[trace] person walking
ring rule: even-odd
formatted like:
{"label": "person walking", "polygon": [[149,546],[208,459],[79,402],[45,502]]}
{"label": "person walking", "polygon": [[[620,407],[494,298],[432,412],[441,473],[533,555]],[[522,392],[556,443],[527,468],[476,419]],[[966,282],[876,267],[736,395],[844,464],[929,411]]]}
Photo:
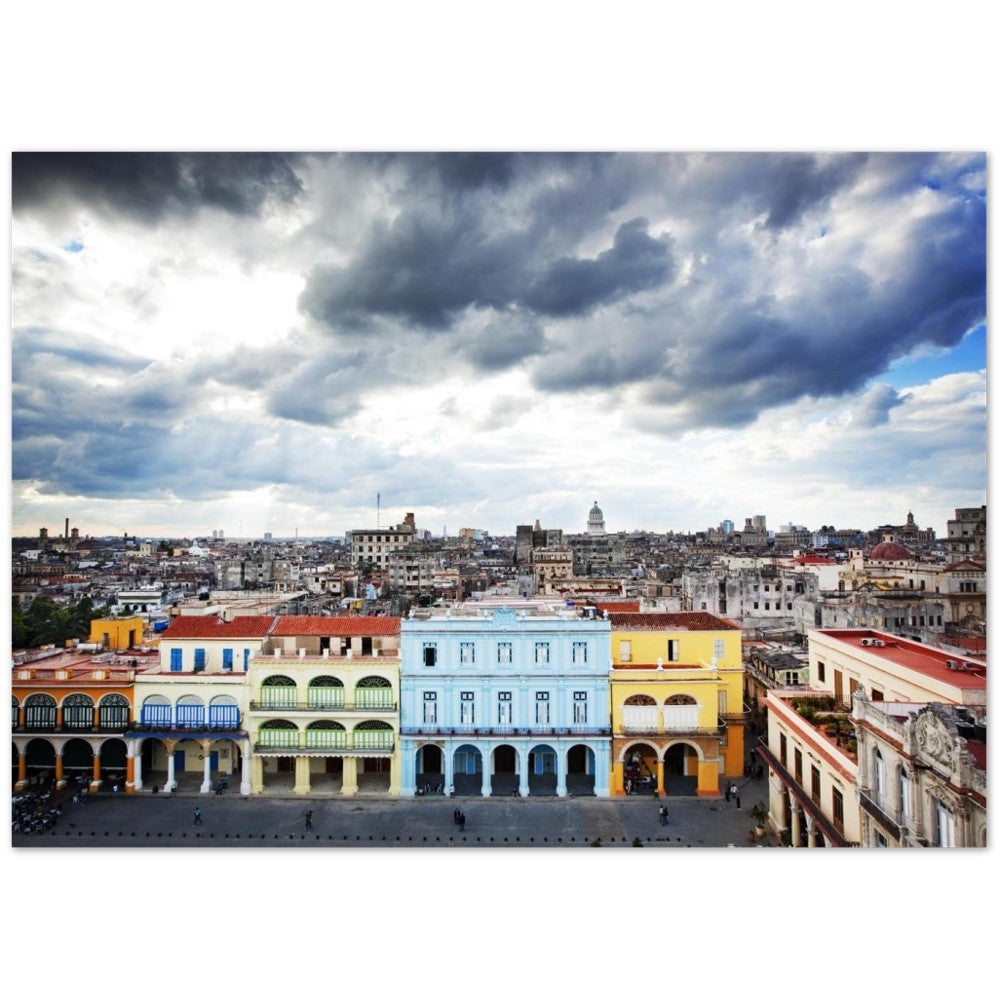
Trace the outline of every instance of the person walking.
{"label": "person walking", "polygon": [[305,814],[305,829],[307,832],[313,829],[312,819],[313,811],[308,809]]}
{"label": "person walking", "polygon": [[666,825],[667,821],[667,813],[665,805],[660,805],[658,812],[660,825],[662,826]]}
{"label": "person walking", "polygon": [[735,800],[737,809],[741,809],[741,801],[739,792],[737,791]]}
{"label": "person walking", "polygon": [[464,832],[466,819],[465,815],[463,811],[459,810],[458,813],[458,818],[459,828],[460,832]]}
{"label": "person walking", "polygon": [[727,785],[725,792],[725,799],[728,804],[731,799],[731,787]]}
{"label": "person walking", "polygon": [[198,826],[203,825],[203,822],[200,808],[196,807],[194,811],[194,821],[193,825]]}
{"label": "person walking", "polygon": [[460,809],[456,807],[453,813],[453,819],[456,826],[460,823],[461,811]]}

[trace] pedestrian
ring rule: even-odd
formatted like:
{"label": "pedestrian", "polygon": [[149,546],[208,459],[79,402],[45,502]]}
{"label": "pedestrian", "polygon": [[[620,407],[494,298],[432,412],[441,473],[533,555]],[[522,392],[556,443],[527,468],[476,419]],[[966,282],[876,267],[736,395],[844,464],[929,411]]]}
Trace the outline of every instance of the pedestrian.
{"label": "pedestrian", "polygon": [[453,819],[456,826],[460,823],[461,814],[461,810],[456,807],[453,813]]}
{"label": "pedestrian", "polygon": [[203,822],[200,808],[196,807],[194,811],[194,826],[203,825]]}
{"label": "pedestrian", "polygon": [[664,804],[663,809],[663,824],[664,826],[669,824],[668,813],[668,809]]}
{"label": "pedestrian", "polygon": [[661,805],[658,810],[659,817],[659,821],[661,826],[666,825],[666,810],[665,806]]}
{"label": "pedestrian", "polygon": [[74,793],[72,800],[74,805],[78,805],[79,803],[79,798],[78,794]]}
{"label": "pedestrian", "polygon": [[731,791],[730,786],[727,786],[725,792],[725,799],[728,804],[731,799]]}
{"label": "pedestrian", "polygon": [[741,802],[739,793],[737,791],[736,798],[736,805],[737,809],[741,809]]}
{"label": "pedestrian", "polygon": [[119,794],[119,788],[118,784],[114,784],[113,787],[112,792],[113,790],[113,796],[117,797]]}
{"label": "pedestrian", "polygon": [[464,832],[466,819],[465,815],[463,811],[459,810],[458,819],[460,832]]}
{"label": "pedestrian", "polygon": [[305,827],[306,831],[311,831],[313,827],[312,823],[312,819],[313,811],[309,809],[305,814]]}

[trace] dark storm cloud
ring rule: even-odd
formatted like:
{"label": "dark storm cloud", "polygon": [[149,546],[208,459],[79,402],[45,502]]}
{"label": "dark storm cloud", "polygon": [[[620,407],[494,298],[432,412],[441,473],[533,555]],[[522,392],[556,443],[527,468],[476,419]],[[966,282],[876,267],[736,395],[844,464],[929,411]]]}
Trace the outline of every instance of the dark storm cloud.
{"label": "dark storm cloud", "polygon": [[79,333],[71,333],[34,327],[15,329],[12,340],[12,370],[22,370],[37,356],[49,356],[56,365],[79,365],[92,370],[109,369],[119,371],[137,371],[143,368],[148,362],[119,348],[112,348],[107,343]]}
{"label": "dark storm cloud", "polygon": [[754,198],[767,213],[766,226],[773,229],[781,229],[798,222],[804,210],[824,203],[836,192],[854,180],[867,159],[866,154],[856,154],[838,158],[828,163],[821,163],[816,156],[793,154],[770,154],[760,173],[760,186]]}
{"label": "dark storm cloud", "polygon": [[123,213],[152,224],[171,212],[187,213],[207,205],[238,215],[256,214],[270,197],[282,202],[291,202],[302,192],[302,183],[294,169],[295,157],[268,153],[203,153],[25,152],[12,154],[12,204],[15,214],[68,196],[107,213]]}
{"label": "dark storm cloud", "polygon": [[481,331],[471,331],[456,337],[455,350],[461,354],[477,369],[484,372],[494,372],[503,370],[524,360],[546,352],[547,346],[542,325],[532,316],[521,311],[510,311],[499,315]]}
{"label": "dark storm cloud", "polygon": [[524,304],[542,315],[557,316],[579,315],[600,304],[610,304],[632,293],[655,288],[668,283],[673,273],[670,238],[653,238],[648,234],[648,220],[636,218],[622,225],[616,232],[613,246],[593,259],[563,258],[554,262],[524,296]]}

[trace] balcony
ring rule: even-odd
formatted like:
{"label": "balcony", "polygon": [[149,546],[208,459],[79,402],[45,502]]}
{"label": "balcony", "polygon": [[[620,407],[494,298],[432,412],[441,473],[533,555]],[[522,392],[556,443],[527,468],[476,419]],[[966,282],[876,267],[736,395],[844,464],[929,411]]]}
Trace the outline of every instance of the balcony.
{"label": "balcony", "polygon": [[558,727],[542,724],[524,727],[515,727],[507,725],[485,726],[460,726],[448,727],[426,724],[418,727],[409,726],[402,730],[402,735],[411,736],[460,736],[464,735],[484,737],[517,739],[522,738],[534,739],[560,737],[610,737],[610,729],[594,726],[577,725]]}
{"label": "balcony", "polygon": [[859,802],[861,810],[867,813],[871,816],[897,840],[901,839],[906,830],[906,824],[903,817],[898,809],[889,809],[884,801],[880,804],[870,788],[859,788]]}
{"label": "balcony", "polygon": [[[344,731],[328,731],[320,733],[298,733],[279,730],[271,733],[254,744],[254,753],[264,756],[295,756],[351,754],[371,756],[390,756],[394,749],[394,733],[377,731],[348,732]],[[258,737],[265,735],[261,732]]]}
{"label": "balcony", "polygon": [[398,702],[369,702],[362,700],[353,702],[344,701],[340,702],[286,702],[250,701],[250,711],[257,712],[282,713],[309,712],[346,712],[379,713],[393,713],[398,711]]}
{"label": "balcony", "polygon": [[191,737],[196,736],[245,735],[240,721],[220,722],[209,723],[196,721],[180,722],[170,720],[166,721],[137,722],[128,727],[128,732],[138,734],[175,735]]}

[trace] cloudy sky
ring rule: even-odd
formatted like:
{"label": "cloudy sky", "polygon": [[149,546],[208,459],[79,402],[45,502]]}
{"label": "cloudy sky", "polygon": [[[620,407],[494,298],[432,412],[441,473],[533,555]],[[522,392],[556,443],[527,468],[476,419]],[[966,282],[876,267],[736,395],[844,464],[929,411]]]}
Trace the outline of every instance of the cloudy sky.
{"label": "cloudy sky", "polygon": [[375,523],[378,493],[383,526],[410,512],[433,534],[474,526],[505,535],[529,521],[580,532],[596,498],[611,530],[697,529],[762,513],[772,528],[785,523],[863,527],[914,517],[941,532],[955,507],[986,503],[986,159],[980,154],[630,152],[613,154],[15,154],[12,169],[12,533],[61,532],[65,516],[84,534],[336,535]]}

